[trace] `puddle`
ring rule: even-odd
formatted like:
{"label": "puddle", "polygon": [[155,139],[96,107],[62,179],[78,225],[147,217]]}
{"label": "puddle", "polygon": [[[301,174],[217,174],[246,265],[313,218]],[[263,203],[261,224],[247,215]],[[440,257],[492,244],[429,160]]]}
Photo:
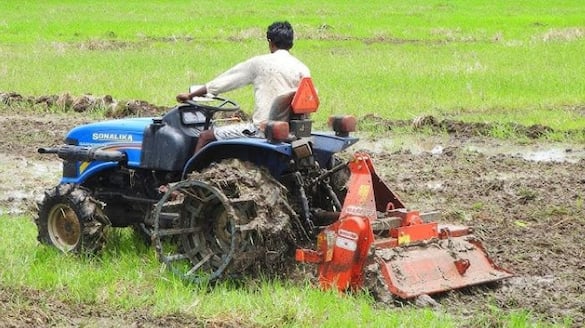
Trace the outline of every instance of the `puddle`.
{"label": "puddle", "polygon": [[466,149],[489,155],[503,154],[522,158],[529,161],[542,162],[560,162],[576,163],[585,158],[585,149],[574,149],[568,146],[564,147],[561,145],[539,145],[529,146],[507,145],[488,146],[468,145]]}
{"label": "puddle", "polygon": [[16,156],[4,153],[0,153],[0,215],[8,214],[15,215],[26,213],[34,203],[42,198],[44,190],[58,183],[62,170],[62,165],[60,161],[44,161],[28,159],[21,156]]}
{"label": "puddle", "polygon": [[542,143],[527,145],[520,145],[498,140],[492,142],[483,140],[475,140],[471,139],[463,141],[459,140],[451,140],[447,137],[424,137],[400,136],[396,138],[387,138],[376,140],[360,140],[354,147],[355,150],[362,150],[374,154],[390,153],[407,150],[415,155],[424,154],[443,155],[456,148],[479,153],[489,156],[500,155],[504,155],[518,157],[528,161],[543,162],[561,162],[576,163],[585,158],[585,147],[575,148],[575,145],[569,145],[554,143]]}

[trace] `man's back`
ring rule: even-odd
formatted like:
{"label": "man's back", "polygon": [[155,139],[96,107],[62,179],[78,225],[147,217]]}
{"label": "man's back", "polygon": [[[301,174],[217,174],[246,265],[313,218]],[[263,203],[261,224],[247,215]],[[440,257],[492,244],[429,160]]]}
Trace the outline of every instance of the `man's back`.
{"label": "man's back", "polygon": [[293,47],[294,32],[290,23],[286,21],[272,23],[267,29],[266,38],[270,54],[257,56],[238,64],[206,84],[190,92],[177,95],[177,101],[185,102],[194,97],[205,95],[206,93],[219,94],[250,84],[254,86],[255,107],[252,122],[215,127],[209,130],[202,131],[197,142],[196,153],[208,143],[215,140],[222,140],[241,137],[262,136],[265,123],[269,119],[273,101],[283,94],[288,94],[297,89],[302,78],[310,76],[310,72],[306,65],[290,54],[289,50]]}
{"label": "man's back", "polygon": [[239,64],[230,69],[211,81],[206,86],[209,93],[216,94],[226,92],[248,84],[252,84],[254,88],[255,106],[253,117],[253,123],[258,124],[264,122],[268,119],[270,108],[274,99],[280,95],[289,92],[297,87],[300,81],[303,77],[310,76],[310,72],[306,65],[292,55],[286,50],[278,50],[269,54],[257,56]]}
{"label": "man's back", "polygon": [[254,87],[255,107],[253,118],[254,124],[268,120],[270,109],[274,100],[280,95],[287,93],[297,88],[302,78],[310,76],[310,72],[306,65],[285,50],[279,50],[271,54],[259,56],[257,74],[253,83]]}

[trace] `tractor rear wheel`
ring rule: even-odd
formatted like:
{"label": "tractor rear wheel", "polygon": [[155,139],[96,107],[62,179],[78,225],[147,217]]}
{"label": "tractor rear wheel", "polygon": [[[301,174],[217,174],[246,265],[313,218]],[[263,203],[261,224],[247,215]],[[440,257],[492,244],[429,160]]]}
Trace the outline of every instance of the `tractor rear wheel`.
{"label": "tractor rear wheel", "polygon": [[64,252],[83,253],[93,254],[102,249],[105,242],[105,229],[109,224],[109,220],[103,213],[103,205],[91,197],[90,192],[84,188],[71,184],[63,184],[46,191],[43,199],[39,204],[39,212],[35,220],[38,230],[38,240],[43,244],[51,245]]}
{"label": "tractor rear wheel", "polygon": [[[154,211],[155,226],[153,238],[159,259],[166,264],[169,269],[186,280],[193,282],[213,281],[221,278],[277,274],[284,273],[289,266],[285,263],[292,260],[292,252],[296,237],[294,225],[300,226],[296,215],[287,202],[285,189],[265,171],[251,164],[235,160],[229,160],[212,166],[199,173],[192,174],[188,179],[171,186],[157,205]],[[175,227],[161,229],[159,217],[177,216]]]}

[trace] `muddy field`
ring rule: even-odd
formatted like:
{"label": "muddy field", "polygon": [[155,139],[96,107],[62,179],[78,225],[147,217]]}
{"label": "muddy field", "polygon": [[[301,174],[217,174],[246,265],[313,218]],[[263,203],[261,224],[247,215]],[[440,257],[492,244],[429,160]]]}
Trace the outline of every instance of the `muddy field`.
{"label": "muddy field", "polygon": [[[489,316],[493,306],[506,310],[524,309],[547,322],[561,324],[565,318],[571,318],[573,326],[585,326],[585,252],[583,248],[585,232],[585,175],[585,150],[583,145],[555,144],[543,142],[534,131],[546,131],[546,126],[526,130],[530,140],[522,146],[480,136],[477,126],[458,123],[448,136],[442,135],[401,138],[367,139],[354,146],[353,151],[365,150],[371,153],[378,172],[410,208],[425,210],[440,210],[444,221],[471,225],[497,264],[514,272],[515,277],[497,285],[471,288],[437,297],[443,311],[469,319],[480,313]],[[64,133],[75,125],[89,121],[87,116],[73,111],[69,114],[35,114],[6,111],[0,118],[0,206],[4,212],[17,213],[28,211],[43,189],[57,183],[60,172],[60,162],[54,157],[42,157],[36,153],[36,147],[60,144]],[[54,319],[73,318],[80,324],[84,318],[94,317],[106,323],[116,322],[115,314],[103,311],[66,306],[46,295],[30,290],[0,291],[0,321],[14,326],[33,326],[50,323],[45,313],[49,308]],[[42,308],[19,308],[19,315],[13,314],[12,293],[16,293],[33,303],[42,303]],[[142,327],[145,321],[154,322],[140,312],[124,317],[124,324]],[[428,119],[413,123],[445,128],[454,124]],[[163,325],[183,325],[186,318],[156,318]],[[495,314],[489,324],[498,326],[500,314]],[[380,121],[389,126],[397,122]]]}

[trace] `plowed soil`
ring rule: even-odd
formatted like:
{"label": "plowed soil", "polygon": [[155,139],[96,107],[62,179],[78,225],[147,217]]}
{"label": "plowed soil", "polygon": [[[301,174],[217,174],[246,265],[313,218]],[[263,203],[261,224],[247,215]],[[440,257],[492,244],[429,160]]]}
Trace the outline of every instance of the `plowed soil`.
{"label": "plowed soil", "polygon": [[[546,132],[546,126],[526,130],[529,140],[520,145],[480,136],[479,126],[455,122],[458,129],[450,131],[434,119],[427,119],[423,124],[450,132],[433,135],[396,136],[391,131],[382,139],[365,138],[352,148],[351,152],[363,150],[371,154],[378,173],[410,209],[440,210],[444,222],[457,223],[471,226],[497,264],[513,272],[516,276],[501,283],[458,290],[434,297],[444,311],[471,320],[476,314],[489,315],[493,307],[507,310],[526,310],[536,317],[550,323],[563,323],[568,317],[572,326],[585,326],[585,255],[583,237],[585,233],[585,155],[583,144],[555,144],[544,141],[539,133],[528,135],[536,130]],[[64,133],[72,127],[91,120],[85,115],[76,113],[56,114],[8,111],[0,117],[0,206],[6,212],[16,213],[28,211],[42,190],[55,184],[60,174],[60,163],[58,158],[36,154],[37,147],[61,144]],[[13,290],[0,292],[0,321],[11,326],[30,326],[60,324],[59,318],[75,318],[80,325],[86,317],[94,317],[106,323],[116,319],[115,314],[89,308],[76,309],[35,291]],[[136,313],[118,322],[142,327],[146,314]],[[157,318],[159,324],[178,326],[185,325],[185,318]],[[16,308],[15,299],[25,299],[30,306],[18,307],[18,316],[13,312]],[[498,326],[501,319],[496,316],[485,325]],[[53,319],[45,317],[49,308]],[[391,120],[380,123],[391,125]]]}

